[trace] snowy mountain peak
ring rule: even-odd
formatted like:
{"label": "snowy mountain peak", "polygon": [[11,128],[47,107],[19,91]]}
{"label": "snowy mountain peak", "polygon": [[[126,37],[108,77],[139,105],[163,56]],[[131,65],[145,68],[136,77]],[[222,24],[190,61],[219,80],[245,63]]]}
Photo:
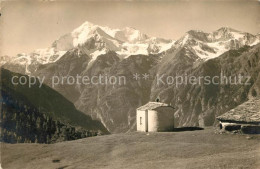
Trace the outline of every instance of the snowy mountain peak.
{"label": "snowy mountain peak", "polygon": [[74,47],[78,46],[79,45],[83,45],[86,41],[87,43],[88,39],[92,38],[96,36],[98,36],[108,38],[112,38],[117,30],[118,29],[111,29],[107,27],[103,27],[98,25],[95,25],[89,22],[86,22],[82,24],[82,25],[75,29],[71,32],[71,36],[73,37],[73,43]]}
{"label": "snowy mountain peak", "polygon": [[227,51],[231,49],[237,49],[245,45],[249,45],[250,46],[255,45],[260,42],[260,37],[256,35],[256,36],[249,33],[238,31],[234,29],[227,27],[223,27],[219,29],[210,33],[206,33],[202,31],[197,30],[193,30],[189,31],[180,39],[176,42],[176,45],[179,46],[189,48],[195,55],[204,60],[212,59],[213,58],[217,57]]}
{"label": "snowy mountain peak", "polygon": [[239,31],[227,26],[223,26],[225,27],[222,27],[215,31],[222,32],[241,32]]}
{"label": "snowy mountain peak", "polygon": [[74,39],[74,43],[73,41],[74,46],[81,45],[85,43],[89,38],[93,37],[97,34],[101,36],[109,39],[113,39],[119,42],[123,42],[134,43],[147,40],[149,37],[138,30],[134,28],[128,27],[123,28],[122,30],[118,29],[114,29],[104,26],[95,25],[89,22],[86,22],[77,28],[73,30],[71,34]]}
{"label": "snowy mountain peak", "polygon": [[[124,28],[122,31],[118,31],[116,35],[115,36],[120,39],[121,39],[123,33],[124,38],[121,40],[126,41],[131,42],[131,43],[143,41],[147,40],[149,38],[146,34],[140,33],[142,32],[134,28],[128,27]],[[121,34],[121,36],[117,36],[120,34]]]}
{"label": "snowy mountain peak", "polygon": [[223,40],[234,39],[238,39],[243,37],[245,33],[240,31],[238,31],[229,27],[223,27],[213,32],[212,33],[213,38],[216,40]]}
{"label": "snowy mountain peak", "polygon": [[[97,58],[96,54],[105,53],[108,51],[114,51],[122,58],[132,55],[142,54],[145,55],[152,54],[156,54],[164,51],[168,49],[172,46],[172,40],[168,40],[160,38],[152,38],[138,30],[134,28],[128,27],[121,29],[114,29],[104,26],[95,25],[88,22],[86,22],[77,28],[73,30],[71,34],[73,47],[77,47],[93,58]],[[64,42],[62,40],[55,44],[64,43]],[[58,46],[72,46],[70,45],[55,45]],[[66,41],[65,43],[72,43]]]}

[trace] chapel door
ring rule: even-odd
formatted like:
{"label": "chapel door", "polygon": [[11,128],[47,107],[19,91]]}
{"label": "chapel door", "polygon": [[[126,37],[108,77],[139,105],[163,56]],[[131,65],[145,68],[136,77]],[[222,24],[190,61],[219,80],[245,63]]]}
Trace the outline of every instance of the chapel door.
{"label": "chapel door", "polygon": [[144,118],[145,124],[145,132],[148,132],[148,110],[146,110],[145,113],[145,120]]}

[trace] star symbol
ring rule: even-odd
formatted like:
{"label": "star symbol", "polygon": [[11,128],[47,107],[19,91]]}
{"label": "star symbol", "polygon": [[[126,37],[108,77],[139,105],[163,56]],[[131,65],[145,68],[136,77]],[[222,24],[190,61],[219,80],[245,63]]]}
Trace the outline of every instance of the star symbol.
{"label": "star symbol", "polygon": [[136,80],[140,79],[140,74],[136,73],[134,75],[133,73],[133,78]]}
{"label": "star symbol", "polygon": [[146,74],[142,74],[144,80],[145,78],[145,80],[149,79],[149,74],[145,73]]}

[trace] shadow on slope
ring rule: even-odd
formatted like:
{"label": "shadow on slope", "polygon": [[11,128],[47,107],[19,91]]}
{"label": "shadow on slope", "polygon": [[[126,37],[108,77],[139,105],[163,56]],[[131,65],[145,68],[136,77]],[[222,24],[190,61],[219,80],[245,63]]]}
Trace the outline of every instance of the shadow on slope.
{"label": "shadow on slope", "polygon": [[49,143],[68,140],[73,140],[86,137],[93,136],[100,134],[108,134],[108,132],[101,122],[94,120],[89,116],[84,114],[76,109],[74,105],[57,92],[45,85],[42,85],[39,89],[39,81],[30,88],[28,86],[19,84],[14,86],[11,81],[12,77],[17,76],[18,78],[23,76],[28,80],[29,77],[21,74],[11,72],[1,68],[1,81],[0,85],[1,89],[1,124],[2,132],[1,137],[2,141],[11,143],[24,142]]}
{"label": "shadow on slope", "polygon": [[174,128],[172,132],[176,132],[189,131],[202,130],[204,130],[204,128],[198,127],[181,127],[179,128]]}

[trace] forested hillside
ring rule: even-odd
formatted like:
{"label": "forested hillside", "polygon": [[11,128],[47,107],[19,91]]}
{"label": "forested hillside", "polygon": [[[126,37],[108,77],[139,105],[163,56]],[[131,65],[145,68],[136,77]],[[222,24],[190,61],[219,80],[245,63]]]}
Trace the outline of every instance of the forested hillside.
{"label": "forested hillside", "polygon": [[108,132],[100,122],[93,120],[88,116],[76,110],[73,104],[68,101],[61,95],[47,86],[43,86],[40,88],[36,85],[31,88],[24,85],[13,85],[11,82],[11,77],[16,76],[22,76],[19,74],[13,73],[2,68],[1,73],[1,125],[2,129],[1,134],[2,141],[11,143],[24,142],[47,143],[51,143],[68,140],[73,140],[103,134],[107,134]]}

